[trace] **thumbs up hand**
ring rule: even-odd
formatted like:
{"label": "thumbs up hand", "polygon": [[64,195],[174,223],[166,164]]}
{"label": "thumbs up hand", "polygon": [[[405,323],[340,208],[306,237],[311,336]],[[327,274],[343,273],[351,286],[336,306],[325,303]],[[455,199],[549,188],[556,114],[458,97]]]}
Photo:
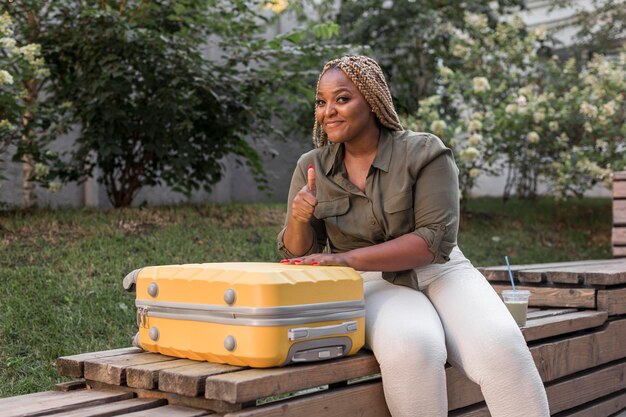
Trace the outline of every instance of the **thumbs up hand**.
{"label": "thumbs up hand", "polygon": [[297,221],[301,223],[308,223],[314,216],[314,211],[317,204],[316,194],[315,171],[312,165],[309,165],[307,173],[307,182],[295,196],[292,203],[291,210],[292,217]]}

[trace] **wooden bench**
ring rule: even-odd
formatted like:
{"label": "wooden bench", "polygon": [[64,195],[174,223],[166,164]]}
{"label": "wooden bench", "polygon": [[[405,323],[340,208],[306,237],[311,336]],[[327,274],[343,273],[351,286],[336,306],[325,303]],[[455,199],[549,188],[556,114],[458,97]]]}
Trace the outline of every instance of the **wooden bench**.
{"label": "wooden bench", "polygon": [[[130,347],[58,358],[57,370],[62,375],[80,380],[56,386],[59,391],[0,399],[0,415],[41,415],[52,411],[63,415],[194,416],[204,415],[219,417],[320,416],[388,416],[377,362],[369,351],[364,350],[355,356],[321,363],[260,370],[172,358]],[[552,414],[561,417],[604,417],[626,409],[626,258],[621,259],[512,266],[517,285],[532,292],[527,325],[522,330],[547,391]],[[446,368],[450,417],[490,416],[478,386],[451,367]],[[508,288],[507,267],[489,267],[481,270],[497,291]]]}
{"label": "wooden bench", "polygon": [[613,256],[618,257],[626,257],[626,171],[615,173],[613,179],[613,225],[612,234]]}

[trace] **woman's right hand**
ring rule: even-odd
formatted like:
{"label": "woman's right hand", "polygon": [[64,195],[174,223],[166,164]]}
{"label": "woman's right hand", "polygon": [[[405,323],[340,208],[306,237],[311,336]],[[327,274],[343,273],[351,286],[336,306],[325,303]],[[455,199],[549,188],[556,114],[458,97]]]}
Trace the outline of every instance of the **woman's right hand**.
{"label": "woman's right hand", "polygon": [[315,180],[315,172],[313,166],[309,164],[307,175],[307,182],[298,193],[297,193],[292,202],[291,213],[293,219],[300,223],[309,223],[314,216],[314,211],[317,204]]}

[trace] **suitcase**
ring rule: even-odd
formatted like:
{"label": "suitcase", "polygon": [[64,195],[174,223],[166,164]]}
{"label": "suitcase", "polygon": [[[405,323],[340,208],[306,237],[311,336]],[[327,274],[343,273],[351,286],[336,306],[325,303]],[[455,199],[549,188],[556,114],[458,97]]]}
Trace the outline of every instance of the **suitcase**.
{"label": "suitcase", "polygon": [[293,363],[318,361],[355,354],[364,345],[364,325],[365,315],[362,278],[353,268],[330,266],[287,265],[276,263],[207,263],[147,267],[133,271],[124,278],[124,287],[130,291],[136,289],[137,322],[139,329],[136,344],[145,350],[177,357],[261,368],[287,365]]}

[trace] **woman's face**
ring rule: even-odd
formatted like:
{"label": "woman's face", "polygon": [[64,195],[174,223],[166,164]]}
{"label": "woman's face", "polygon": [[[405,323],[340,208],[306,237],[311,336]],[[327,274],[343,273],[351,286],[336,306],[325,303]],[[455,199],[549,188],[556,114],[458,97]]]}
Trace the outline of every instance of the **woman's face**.
{"label": "woman's face", "polygon": [[375,114],[371,110],[371,108],[356,86],[352,82],[341,69],[335,68],[327,71],[320,80],[317,92],[315,118],[327,134],[330,141],[334,143],[348,142],[356,140],[364,135],[371,134],[378,131]]}

